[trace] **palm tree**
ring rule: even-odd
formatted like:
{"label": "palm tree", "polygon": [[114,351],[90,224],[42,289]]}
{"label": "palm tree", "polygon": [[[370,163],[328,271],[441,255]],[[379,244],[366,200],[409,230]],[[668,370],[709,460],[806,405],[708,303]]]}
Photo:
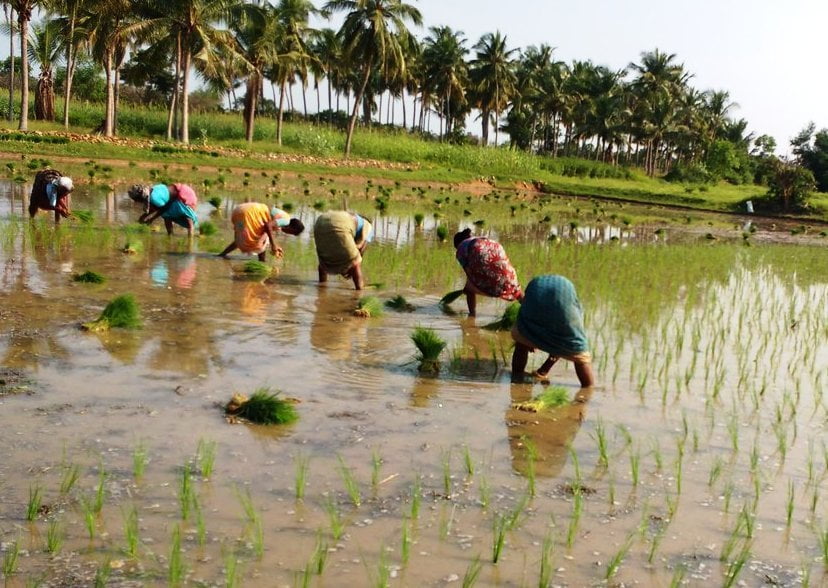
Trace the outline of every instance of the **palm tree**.
{"label": "palm tree", "polygon": [[338,88],[339,84],[338,80],[341,76],[340,67],[342,52],[341,45],[335,31],[329,28],[323,28],[316,33],[312,47],[312,51],[316,61],[320,64],[321,68],[319,73],[327,79],[328,106],[328,110],[333,112],[333,108],[332,95],[334,88]]}
{"label": "palm tree", "polygon": [[46,21],[32,27],[32,36],[28,48],[30,61],[36,63],[41,67],[35,94],[35,120],[55,121],[54,102],[53,68],[59,61],[61,52],[63,48],[59,30],[59,24],[55,21]]}
{"label": "palm tree", "polygon": [[10,1],[7,0],[2,2],[9,36],[9,92],[8,115],[8,119],[11,123],[13,119],[14,79],[14,36],[15,30],[14,15],[14,11]]}
{"label": "palm tree", "polygon": [[358,110],[370,78],[375,68],[385,77],[395,69],[398,74],[406,69],[404,45],[406,40],[410,35],[405,23],[409,21],[418,26],[422,23],[422,17],[418,9],[399,0],[331,0],[324,6],[327,12],[348,12],[339,33],[343,48],[343,53],[347,62],[360,71],[360,79],[347,133],[345,151],[346,158],[350,155],[352,139]]}
{"label": "palm tree", "polygon": [[454,31],[448,26],[430,27],[431,34],[423,41],[422,62],[422,83],[425,90],[431,95],[441,96],[442,101],[441,116],[445,115],[446,123],[443,137],[447,138],[451,131],[453,102],[459,103],[465,101],[465,93],[464,89],[468,82],[468,69],[464,58],[468,51],[465,46],[466,39],[461,31]]}
{"label": "palm tree", "polygon": [[277,39],[282,36],[277,12],[271,5],[265,8],[252,12],[242,19],[237,20],[233,25],[233,29],[240,53],[244,58],[246,64],[247,76],[243,115],[245,123],[245,131],[247,142],[253,142],[255,117],[258,106],[258,99],[262,95],[264,78],[264,67],[275,61],[278,52]]}
{"label": "palm tree", "polygon": [[476,56],[471,63],[470,73],[476,105],[481,111],[482,125],[482,145],[487,146],[489,126],[491,113],[495,112],[495,143],[497,143],[498,126],[501,112],[507,105],[515,89],[516,78],[511,57],[517,49],[506,49],[507,37],[498,32],[483,35],[475,46]]}
{"label": "palm tree", "polygon": [[17,20],[19,28],[21,59],[21,110],[19,126],[19,130],[28,130],[29,74],[28,51],[29,25],[33,10],[39,3],[35,0],[9,0],[10,7],[17,12]]}
{"label": "palm tree", "polygon": [[73,79],[77,64],[77,54],[85,39],[85,33],[78,25],[79,18],[85,10],[85,4],[91,0],[47,0],[44,4],[48,11],[53,14],[60,27],[60,32],[65,53],[64,60],[65,64],[64,103],[63,123],[65,128],[69,128],[69,117],[71,92]]}

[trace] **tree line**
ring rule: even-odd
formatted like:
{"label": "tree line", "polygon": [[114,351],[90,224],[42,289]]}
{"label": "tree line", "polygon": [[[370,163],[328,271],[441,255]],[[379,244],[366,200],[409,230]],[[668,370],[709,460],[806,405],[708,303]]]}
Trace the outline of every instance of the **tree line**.
{"label": "tree line", "polygon": [[[130,85],[163,97],[168,111],[167,138],[188,143],[192,72],[212,91],[230,97],[243,88],[242,117],[247,139],[252,142],[256,118],[262,111],[266,86],[270,86],[277,115],[277,138],[279,142],[286,101],[292,100],[294,86],[299,85],[307,116],[307,91],[312,84],[321,111],[320,84],[327,81],[327,119],[342,119],[347,132],[344,154],[349,155],[355,126],[383,122],[396,126],[397,104],[402,112],[400,127],[424,133],[430,116],[438,117],[440,141],[468,141],[465,124],[470,114],[478,114],[482,146],[506,132],[511,146],[555,157],[562,154],[643,167],[649,175],[664,173],[688,182],[723,178],[736,183],[761,180],[761,160],[773,158],[774,138],[747,133],[748,122],[730,115],[736,105],[725,90],[698,90],[691,85],[692,76],[674,55],[657,49],[644,52],[625,68],[615,70],[583,59],[567,63],[556,59],[552,46],[511,47],[501,32],[487,33],[473,43],[448,26],[431,27],[419,39],[412,31],[423,23],[419,9],[400,0],[329,0],[319,8],[308,0],[249,1],[231,0],[11,0],[2,2],[10,32],[17,31],[22,68],[20,129],[27,129],[29,61],[40,67],[35,94],[36,118],[54,118],[54,70],[62,63],[63,121],[68,128],[73,79],[79,63],[91,59],[104,70],[106,108],[101,130],[107,136],[115,134],[120,92]],[[345,15],[339,30],[310,27],[311,16],[326,19],[336,14]],[[35,8],[45,15],[40,22],[30,25]]]}

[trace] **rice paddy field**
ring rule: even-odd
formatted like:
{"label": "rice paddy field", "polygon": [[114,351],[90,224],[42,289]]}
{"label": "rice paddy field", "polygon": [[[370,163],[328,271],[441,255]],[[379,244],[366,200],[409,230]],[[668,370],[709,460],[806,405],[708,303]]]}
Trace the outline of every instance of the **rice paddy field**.
{"label": "rice paddy field", "polygon": [[[73,209],[86,212],[56,229],[45,212],[31,223],[26,216],[30,183],[0,181],[0,561],[6,586],[738,586],[822,586],[828,581],[828,260],[825,227],[467,186],[411,184],[260,171],[134,168],[134,178],[107,179],[106,167],[88,161],[90,181],[73,193]],[[510,384],[510,334],[483,328],[501,317],[507,303],[479,299],[477,318],[468,318],[463,298],[443,308],[439,298],[464,284],[450,237],[465,226],[502,241],[524,285],[535,275],[558,272],[574,281],[583,304],[598,386],[580,390],[571,364],[557,363],[547,383]],[[318,286],[312,232],[278,238],[286,254],[267,271],[247,271],[245,256],[215,257],[230,241],[229,211],[246,197],[282,205],[311,227],[318,211],[348,207],[370,218],[377,233],[365,256],[366,292],[339,278]],[[135,225],[141,210],[124,195],[128,183],[181,176],[199,188],[202,235],[189,243],[182,228],[170,239],[160,226]],[[299,419],[284,425],[252,425],[224,413],[231,396],[259,391],[290,403]],[[123,305],[137,304],[141,329],[82,330],[116,299]],[[430,369],[421,370],[411,335],[418,330],[445,344]],[[540,412],[523,410],[537,396]]]}

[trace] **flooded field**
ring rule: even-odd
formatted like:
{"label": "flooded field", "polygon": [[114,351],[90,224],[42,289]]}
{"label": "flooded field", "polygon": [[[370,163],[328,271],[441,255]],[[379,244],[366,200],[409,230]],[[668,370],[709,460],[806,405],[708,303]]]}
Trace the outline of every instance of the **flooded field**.
{"label": "flooded field", "polygon": [[[234,586],[581,586],[597,584],[653,586],[820,586],[828,580],[828,254],[818,228],[589,201],[506,193],[367,185],[362,181],[291,177],[254,186],[211,191],[224,197],[216,209],[203,193],[198,216],[220,230],[190,244],[179,228],[173,238],[134,224],[140,212],[123,190],[78,189],[72,206],[94,212],[92,223],[64,222],[57,232],[46,213],[31,224],[25,216],[29,185],[0,183],[0,557],[7,586],[153,585]],[[510,336],[480,328],[499,317],[505,303],[481,299],[477,318],[467,318],[462,299],[447,314],[437,303],[442,295],[464,283],[450,236],[465,225],[502,241],[524,285],[535,275],[557,272],[573,280],[584,305],[598,385],[581,391],[570,363],[553,367],[552,384],[566,388],[568,401],[543,413],[529,413],[511,407],[543,390],[543,385],[509,383]],[[378,232],[365,257],[366,293],[387,300],[400,293],[416,308],[366,319],[352,316],[360,296],[344,279],[319,287],[311,235],[278,238],[286,253],[277,274],[261,282],[240,279],[245,256],[214,257],[232,239],[227,217],[234,201],[266,192],[270,202],[288,203],[309,228],[319,209],[347,205],[370,218]],[[267,427],[227,423],[222,408],[234,392],[248,394],[264,386],[297,400],[298,423]],[[96,318],[110,299],[134,293],[145,325],[139,331],[82,332],[78,325]],[[410,334],[416,326],[430,326],[449,342],[438,375],[418,373]],[[105,276],[104,284],[77,284],[72,277],[89,269]]]}

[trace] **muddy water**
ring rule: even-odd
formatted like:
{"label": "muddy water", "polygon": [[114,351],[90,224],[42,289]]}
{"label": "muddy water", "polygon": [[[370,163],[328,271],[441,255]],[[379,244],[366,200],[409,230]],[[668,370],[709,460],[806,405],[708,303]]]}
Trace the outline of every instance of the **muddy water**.
{"label": "muddy water", "polygon": [[[521,264],[521,272],[558,270],[574,276],[587,309],[599,386],[581,391],[570,365],[556,365],[551,380],[567,390],[570,401],[544,414],[526,413],[510,406],[543,390],[541,385],[509,384],[510,338],[479,328],[495,318],[504,305],[482,300],[478,319],[441,313],[435,302],[462,277],[449,248],[423,236],[403,217],[375,218],[379,235],[366,260],[367,280],[387,283],[371,292],[383,298],[402,292],[417,310],[364,320],[350,315],[359,297],[343,280],[317,286],[309,237],[285,241],[286,257],[278,276],[262,283],[236,279],[244,258],[217,259],[211,254],[230,239],[224,220],[220,236],[188,246],[183,238],[144,234],[142,252],[123,255],[121,226],[139,214],[123,194],[78,194],[74,206],[97,212],[93,228],[66,227],[55,237],[48,221],[26,230],[24,188],[4,184],[0,199],[4,230],[0,282],[0,366],[26,374],[31,394],[0,395],[0,538],[5,556],[15,540],[22,551],[11,587],[39,578],[47,585],[90,585],[99,566],[111,570],[110,585],[166,585],[173,529],[180,526],[186,578],[190,585],[226,585],[228,557],[238,560],[238,580],[246,586],[300,585],[321,540],[327,561],[314,586],[408,585],[458,583],[480,560],[479,585],[536,585],[546,556],[551,584],[579,586],[601,582],[614,556],[622,560],[612,581],[662,587],[681,576],[688,585],[719,585],[744,546],[750,546],[740,577],[748,586],[825,581],[817,534],[826,528],[825,386],[828,381],[828,267],[823,252],[805,246],[711,253],[700,273],[690,275],[668,248],[651,250],[652,232],[559,224],[558,232],[581,242],[570,262],[537,263],[538,224],[489,226]],[[298,400],[299,422],[285,428],[226,424],[219,406],[235,392],[247,392],[268,386]],[[108,301],[127,290],[137,295],[145,327],[135,332],[83,333],[77,324],[94,319]],[[194,511],[182,522],[179,496],[182,467],[194,461],[200,439],[218,443],[212,476],[192,477],[205,530]],[[417,372],[408,336],[415,325],[431,326],[450,342],[438,377]],[[588,273],[581,254],[599,264],[603,254],[584,242],[628,239],[614,272]],[[140,546],[135,559],[125,554],[125,515],[133,505],[138,511]],[[94,496],[104,470],[104,504],[89,538],[82,505]],[[45,507],[32,523],[25,519],[30,489],[41,487]],[[493,565],[493,527],[504,518],[510,522],[498,563]],[[49,522],[57,520],[65,541],[55,556],[46,551]],[[70,276],[90,268],[108,277],[104,285],[75,284]],[[145,446],[149,459],[143,478],[133,477],[133,453]],[[309,462],[303,500],[296,500],[297,463]],[[80,479],[69,492],[59,490],[70,465],[79,465]],[[249,492],[260,525],[247,519],[240,497]],[[359,501],[347,493],[342,468],[350,471],[359,489]],[[430,272],[433,278],[397,287],[404,276]],[[791,523],[786,521],[789,486],[793,489]],[[309,225],[315,212],[303,207],[299,213]],[[602,463],[598,439],[605,439],[607,464]],[[606,286],[621,275],[628,287]]]}

